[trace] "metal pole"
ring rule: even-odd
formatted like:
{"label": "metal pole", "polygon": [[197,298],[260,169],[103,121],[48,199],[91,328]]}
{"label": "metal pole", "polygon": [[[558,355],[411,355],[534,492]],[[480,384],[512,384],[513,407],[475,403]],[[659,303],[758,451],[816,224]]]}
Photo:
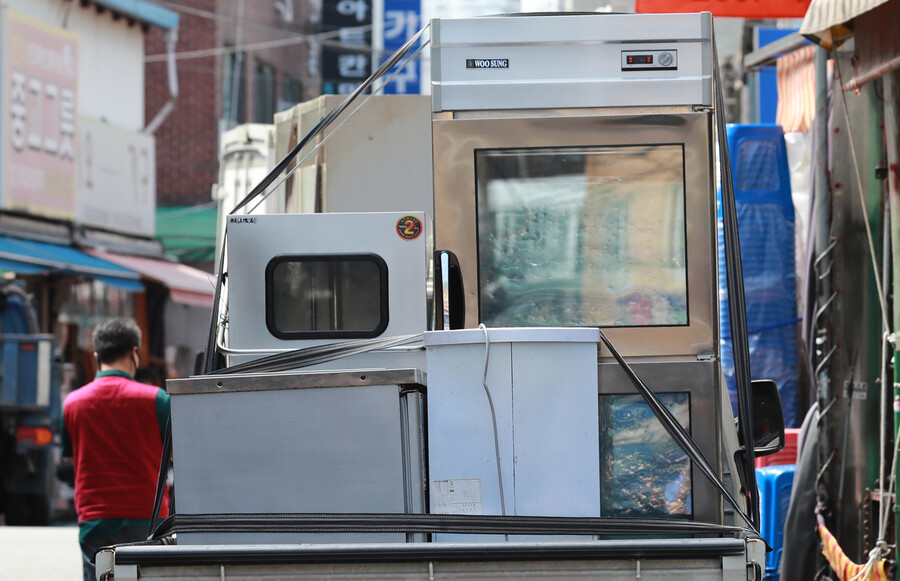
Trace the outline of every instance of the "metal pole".
{"label": "metal pole", "polygon": [[[898,85],[898,72],[893,72],[883,76],[885,138],[888,169],[888,196],[890,212],[890,226],[892,258],[893,310],[892,332],[896,333],[900,328],[900,264],[900,150],[900,128],[898,128],[898,107],[900,100],[897,93]],[[894,411],[893,434],[896,435],[900,424],[900,356],[895,343],[894,350]],[[897,497],[897,488],[900,478],[896,478],[892,503]],[[897,525],[897,508],[895,502],[895,528]],[[898,546],[896,557],[900,563],[900,548]]]}
{"label": "metal pole", "polygon": [[[826,306],[831,293],[829,277],[823,273],[829,273],[831,264],[830,247],[830,198],[826,176],[828,153],[827,125],[828,95],[827,61],[829,52],[824,49],[815,48],[815,61],[816,113],[814,121],[814,169],[813,212],[814,266],[810,275],[815,277],[816,313],[808,331],[811,335],[808,340],[811,351],[811,356],[815,356],[815,371],[812,378],[815,386],[821,425],[819,432],[817,471],[822,472],[830,462],[829,456],[834,447],[831,432],[825,428],[826,417],[831,407],[833,396],[830,389],[828,361],[831,347],[829,337],[819,337],[818,324],[818,311]],[[818,501],[824,500],[821,489],[816,492]],[[818,345],[820,339],[825,341]]]}

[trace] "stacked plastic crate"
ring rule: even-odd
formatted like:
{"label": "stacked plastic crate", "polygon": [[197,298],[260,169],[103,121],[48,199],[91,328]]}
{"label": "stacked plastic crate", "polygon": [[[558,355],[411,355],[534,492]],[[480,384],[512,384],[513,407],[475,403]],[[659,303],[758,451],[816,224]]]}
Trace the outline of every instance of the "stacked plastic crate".
{"label": "stacked plastic crate", "polygon": [[[779,385],[786,427],[796,427],[799,423],[798,362],[797,339],[800,323],[797,319],[794,226],[794,215],[786,150],[781,126],[772,124],[754,125],[729,125],[727,132],[732,164],[744,280],[752,379],[773,379]],[[722,344],[722,364],[733,405],[736,406],[733,357],[721,229],[721,207],[719,213],[719,283],[722,314],[720,329]]]}
{"label": "stacked plastic crate", "polygon": [[[796,302],[794,209],[791,194],[787,154],[781,127],[773,124],[729,125],[727,132],[732,165],[745,291],[752,379],[773,379],[779,385],[786,426],[797,426],[801,418],[799,412],[797,335],[799,331]],[[766,581],[777,581],[783,541],[783,529],[791,492],[796,460],[796,430],[789,430],[788,442],[783,452],[757,461],[757,476],[761,503],[762,535],[773,549],[767,556]],[[719,233],[719,279],[722,314],[720,329],[722,344],[722,364],[733,405],[736,409],[733,356],[724,263],[724,249]],[[721,205],[719,211],[721,232]]]}

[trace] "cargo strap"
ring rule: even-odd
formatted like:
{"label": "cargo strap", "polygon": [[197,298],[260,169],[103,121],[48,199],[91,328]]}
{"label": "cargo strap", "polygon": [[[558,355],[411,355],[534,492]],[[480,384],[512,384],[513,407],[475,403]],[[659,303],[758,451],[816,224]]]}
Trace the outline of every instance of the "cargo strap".
{"label": "cargo strap", "polygon": [[695,466],[702,472],[745,522],[752,526],[750,518],[742,509],[737,501],[719,477],[716,471],[688,432],[679,422],[654,391],[649,388],[622,357],[601,330],[600,337],[604,343],[663,427],[670,436],[687,455]]}
{"label": "cargo strap", "polygon": [[680,534],[745,538],[749,532],[747,528],[675,519],[619,518],[611,517],[553,517],[449,514],[333,513],[263,514],[176,514],[163,521],[155,532],[156,538],[177,533],[409,533],[559,535],[657,535],[664,536]]}

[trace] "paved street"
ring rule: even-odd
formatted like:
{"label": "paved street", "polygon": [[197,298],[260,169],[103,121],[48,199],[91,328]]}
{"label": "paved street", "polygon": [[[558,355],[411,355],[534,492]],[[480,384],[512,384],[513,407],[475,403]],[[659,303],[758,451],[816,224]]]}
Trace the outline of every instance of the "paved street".
{"label": "paved street", "polygon": [[44,581],[78,581],[82,579],[81,564],[81,555],[78,544],[78,529],[76,525],[46,527],[22,527],[0,526],[0,580],[32,579]]}

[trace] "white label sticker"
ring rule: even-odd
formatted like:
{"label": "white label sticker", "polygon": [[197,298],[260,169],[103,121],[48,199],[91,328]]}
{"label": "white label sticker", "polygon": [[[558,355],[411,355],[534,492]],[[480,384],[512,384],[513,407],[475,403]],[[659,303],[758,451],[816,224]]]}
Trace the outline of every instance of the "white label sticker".
{"label": "white label sticker", "polygon": [[866,400],[868,395],[868,386],[866,382],[858,381],[849,382],[849,391],[852,398],[858,400]]}
{"label": "white label sticker", "polygon": [[431,493],[432,503],[432,512],[438,514],[467,514],[478,515],[482,514],[481,479],[449,479],[447,480],[433,480]]}

